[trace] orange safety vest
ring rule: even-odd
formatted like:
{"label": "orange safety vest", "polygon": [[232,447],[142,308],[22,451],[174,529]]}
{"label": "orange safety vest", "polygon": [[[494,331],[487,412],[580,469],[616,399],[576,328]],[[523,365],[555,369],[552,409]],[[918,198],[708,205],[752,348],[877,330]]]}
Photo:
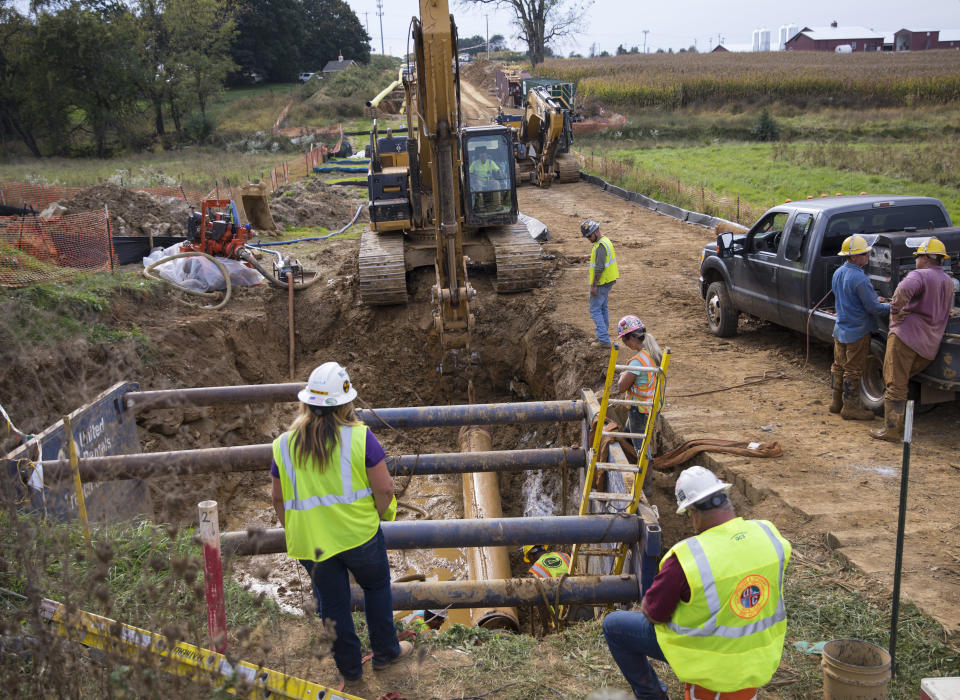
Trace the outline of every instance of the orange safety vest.
{"label": "orange safety vest", "polygon": [[[653,401],[656,387],[656,374],[652,372],[639,372],[635,377],[634,381],[627,390],[627,396],[629,400],[644,401]],[[657,367],[649,354],[646,350],[640,350],[637,354],[630,358],[629,363],[635,360],[639,361],[640,365],[644,367],[653,368]],[[649,413],[652,406],[635,406],[642,413]]]}
{"label": "orange safety vest", "polygon": [[530,567],[529,572],[536,577],[546,579],[560,576],[569,573],[571,560],[569,555],[563,552],[548,552],[543,555]]}

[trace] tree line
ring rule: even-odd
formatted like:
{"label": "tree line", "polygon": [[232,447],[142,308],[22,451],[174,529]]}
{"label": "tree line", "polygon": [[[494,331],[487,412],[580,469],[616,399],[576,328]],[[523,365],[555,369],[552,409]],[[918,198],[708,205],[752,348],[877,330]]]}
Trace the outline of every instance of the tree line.
{"label": "tree line", "polygon": [[51,0],[32,0],[28,13],[19,12],[10,0],[0,0],[0,140],[18,139],[32,155],[94,155],[107,158],[115,149],[141,150],[159,142],[164,146],[203,139],[215,128],[206,111],[212,98],[227,86],[255,82],[291,82],[302,70],[317,71],[340,54],[364,64],[370,60],[369,36],[345,0]]}

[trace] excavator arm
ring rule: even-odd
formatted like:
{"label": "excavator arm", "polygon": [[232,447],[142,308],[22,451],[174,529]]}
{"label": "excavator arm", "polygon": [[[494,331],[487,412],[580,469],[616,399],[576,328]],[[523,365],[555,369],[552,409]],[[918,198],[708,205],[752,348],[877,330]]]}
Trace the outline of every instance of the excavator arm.
{"label": "excavator arm", "polygon": [[579,178],[576,160],[567,153],[572,132],[570,125],[570,110],[552,96],[546,87],[538,86],[529,90],[526,97],[524,113],[520,128],[519,139],[523,148],[533,147],[534,168],[531,177],[532,182],[541,187],[549,187],[556,178],[565,183]]}

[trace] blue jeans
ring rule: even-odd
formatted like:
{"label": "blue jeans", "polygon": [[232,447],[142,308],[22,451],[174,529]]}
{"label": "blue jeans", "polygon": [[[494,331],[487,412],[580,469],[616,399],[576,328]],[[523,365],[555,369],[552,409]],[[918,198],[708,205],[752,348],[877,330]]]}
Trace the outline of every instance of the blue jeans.
{"label": "blue jeans", "polygon": [[382,530],[378,528],[377,534],[364,544],[333,556],[321,562],[299,560],[310,575],[318,610],[323,619],[334,623],[336,636],[333,646],[333,655],[336,666],[346,680],[357,680],[362,677],[361,643],[356,633],[351,614],[349,572],[364,591],[364,608],[375,666],[385,665],[400,655],[400,648],[393,619],[390,572]]}
{"label": "blue jeans", "polygon": [[597,286],[597,295],[590,295],[589,308],[591,317],[595,325],[597,338],[599,342],[608,344],[611,342],[608,330],[609,328],[609,317],[608,300],[609,294],[615,282],[611,282],[606,284]]}
{"label": "blue jeans", "polygon": [[602,626],[604,635],[612,656],[631,687],[636,697],[645,700],[667,700],[666,687],[658,678],[648,659],[653,658],[661,661],[665,660],[656,638],[654,625],[641,612],[614,611],[604,618]]}

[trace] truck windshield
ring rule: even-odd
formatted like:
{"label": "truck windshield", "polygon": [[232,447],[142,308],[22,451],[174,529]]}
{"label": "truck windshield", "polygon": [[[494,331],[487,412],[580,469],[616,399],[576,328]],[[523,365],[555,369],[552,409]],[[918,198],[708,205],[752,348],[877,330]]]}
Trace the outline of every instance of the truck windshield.
{"label": "truck windshield", "polygon": [[922,230],[934,227],[944,227],[948,224],[942,212],[936,205],[909,205],[903,206],[880,207],[835,214],[828,221],[820,255],[832,256],[837,254],[845,237],[854,234],[872,234],[903,231],[908,228]]}

